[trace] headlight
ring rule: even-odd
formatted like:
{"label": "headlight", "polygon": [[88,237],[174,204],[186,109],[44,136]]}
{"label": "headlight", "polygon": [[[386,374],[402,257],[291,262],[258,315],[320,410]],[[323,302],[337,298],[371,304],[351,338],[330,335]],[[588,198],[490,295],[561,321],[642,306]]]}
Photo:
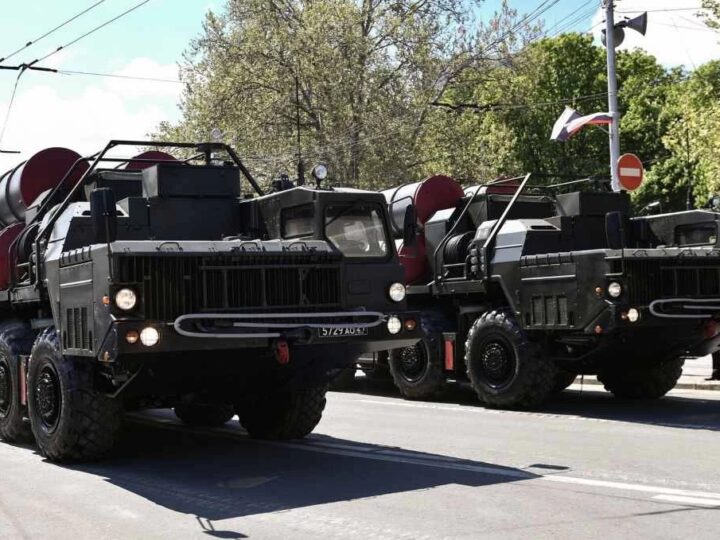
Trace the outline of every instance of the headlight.
{"label": "headlight", "polygon": [[621,295],[622,291],[622,287],[620,283],[616,282],[612,282],[608,285],[607,289],[608,295],[613,298],[617,298]]}
{"label": "headlight", "polygon": [[628,320],[632,323],[639,321],[640,315],[639,311],[635,308],[632,308],[628,310],[627,315]]}
{"label": "headlight", "polygon": [[118,291],[115,295],[115,303],[118,308],[124,311],[128,311],[133,309],[136,305],[137,301],[137,297],[135,293],[132,289],[127,288],[123,288]]}
{"label": "headlight", "polygon": [[387,329],[390,334],[397,334],[401,331],[402,327],[402,323],[400,319],[396,316],[390,316],[387,321]]}
{"label": "headlight", "polygon": [[145,327],[140,333],[140,340],[142,344],[149,347],[157,344],[159,340],[159,334],[156,328],[150,327]]}
{"label": "headlight", "polygon": [[406,290],[405,286],[401,283],[396,282],[389,287],[388,294],[391,299],[396,302],[400,302],[404,300],[406,295]]}

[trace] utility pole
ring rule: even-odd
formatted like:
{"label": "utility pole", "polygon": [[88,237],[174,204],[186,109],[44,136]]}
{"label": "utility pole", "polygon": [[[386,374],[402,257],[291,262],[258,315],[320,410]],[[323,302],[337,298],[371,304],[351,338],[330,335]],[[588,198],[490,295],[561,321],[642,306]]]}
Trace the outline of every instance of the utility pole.
{"label": "utility pole", "polygon": [[604,0],[606,23],[606,36],[605,34],[607,57],[608,101],[608,111],[612,119],[609,128],[609,138],[611,183],[613,191],[620,191],[617,166],[620,155],[619,126],[620,116],[618,110],[615,43],[615,36],[614,9],[613,0]]}

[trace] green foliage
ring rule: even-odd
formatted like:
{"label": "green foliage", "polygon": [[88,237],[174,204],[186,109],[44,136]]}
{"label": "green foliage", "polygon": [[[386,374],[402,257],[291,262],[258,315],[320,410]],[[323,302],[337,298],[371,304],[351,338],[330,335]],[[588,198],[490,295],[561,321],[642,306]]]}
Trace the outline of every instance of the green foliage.
{"label": "green foliage", "polygon": [[703,0],[702,7],[709,10],[709,14],[704,18],[707,25],[711,28],[720,29],[720,0]]}
{"label": "green foliage", "polygon": [[[608,136],[604,130],[589,125],[565,143],[550,142],[550,130],[566,104],[585,114],[607,110],[606,52],[587,35],[572,33],[543,39],[540,27],[522,24],[522,17],[505,2],[490,23],[477,26],[473,20],[474,2],[457,0],[229,0],[222,14],[208,14],[202,35],[190,44],[180,71],[186,85],[181,105],[184,117],[177,125],[162,124],[157,138],[187,140],[206,139],[211,129],[217,126],[263,182],[282,172],[294,172],[297,161],[297,118],[299,112],[301,147],[306,163],[326,162],[336,183],[374,189],[420,179],[427,174],[444,172],[466,183],[483,182],[502,175],[521,175],[529,171],[550,184],[586,176],[608,177]],[[720,189],[720,62],[711,62],[690,73],[662,68],[652,56],[635,49],[618,53],[617,62],[621,124],[621,151],[635,153],[646,163],[647,181],[633,196],[638,207],[659,199],[667,210],[685,208],[688,185],[699,204]],[[720,16],[720,2],[712,1],[706,5]]]}
{"label": "green foliage", "polygon": [[[608,135],[601,129],[588,127],[563,144],[549,140],[551,128],[566,104],[585,114],[607,110],[605,50],[593,44],[591,36],[567,34],[532,43],[513,59],[511,64],[492,68],[481,73],[470,72],[446,94],[446,99],[484,104],[488,107],[479,111],[446,114],[436,121],[434,148],[437,154],[434,162],[462,178],[486,179],[503,174],[522,174],[529,171],[552,182],[585,176],[608,176]],[[622,114],[622,151],[635,153],[651,163],[667,154],[661,139],[669,121],[662,116],[672,84],[677,80],[679,74],[666,72],[653,57],[637,50],[618,54],[619,102]]]}
{"label": "green foliage", "polygon": [[[420,152],[416,145],[426,125],[430,104],[458,76],[478,61],[479,36],[463,31],[471,16],[474,3],[463,0],[322,0],[229,0],[224,14],[207,16],[202,36],[191,44],[181,72],[187,84],[182,103],[183,119],[178,125],[161,125],[159,138],[203,139],[213,127],[219,127],[247,158],[252,168],[266,178],[284,170],[292,170],[296,159],[296,105],[299,109],[301,144],[306,159],[329,162],[333,176],[349,184],[369,187],[411,179],[411,171]],[[296,79],[299,96],[296,101]]]}
{"label": "green foliage", "polygon": [[680,77],[677,73],[669,91],[667,103],[660,116],[661,129],[659,138],[666,151],[650,170],[645,185],[634,195],[639,205],[654,200],[661,200],[667,210],[677,210],[686,208],[688,185],[691,192],[690,200],[697,206],[704,206],[711,196],[720,190],[720,83],[720,62],[714,61],[700,67],[688,75]]}

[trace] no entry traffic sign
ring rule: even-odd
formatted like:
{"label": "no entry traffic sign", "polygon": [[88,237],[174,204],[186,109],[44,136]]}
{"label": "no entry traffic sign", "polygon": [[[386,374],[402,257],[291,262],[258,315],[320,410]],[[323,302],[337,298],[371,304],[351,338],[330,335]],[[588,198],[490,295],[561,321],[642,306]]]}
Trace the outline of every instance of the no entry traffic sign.
{"label": "no entry traffic sign", "polygon": [[618,176],[619,182],[622,188],[629,191],[632,191],[638,188],[642,183],[644,172],[643,166],[641,161],[636,155],[629,153],[622,155],[619,159],[617,164],[618,170]]}

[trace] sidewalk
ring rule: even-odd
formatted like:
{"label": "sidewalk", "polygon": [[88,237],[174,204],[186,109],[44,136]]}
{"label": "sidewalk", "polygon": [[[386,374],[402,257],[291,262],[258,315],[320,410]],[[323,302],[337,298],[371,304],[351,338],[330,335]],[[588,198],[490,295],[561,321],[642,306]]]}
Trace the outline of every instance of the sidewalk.
{"label": "sidewalk", "polygon": [[[712,363],[711,356],[699,358],[686,360],[683,369],[683,373],[678,383],[675,388],[680,389],[713,390],[720,391],[720,381],[705,381],[711,375],[712,369]],[[585,384],[597,385],[602,384],[593,376],[587,376],[583,379]]]}

